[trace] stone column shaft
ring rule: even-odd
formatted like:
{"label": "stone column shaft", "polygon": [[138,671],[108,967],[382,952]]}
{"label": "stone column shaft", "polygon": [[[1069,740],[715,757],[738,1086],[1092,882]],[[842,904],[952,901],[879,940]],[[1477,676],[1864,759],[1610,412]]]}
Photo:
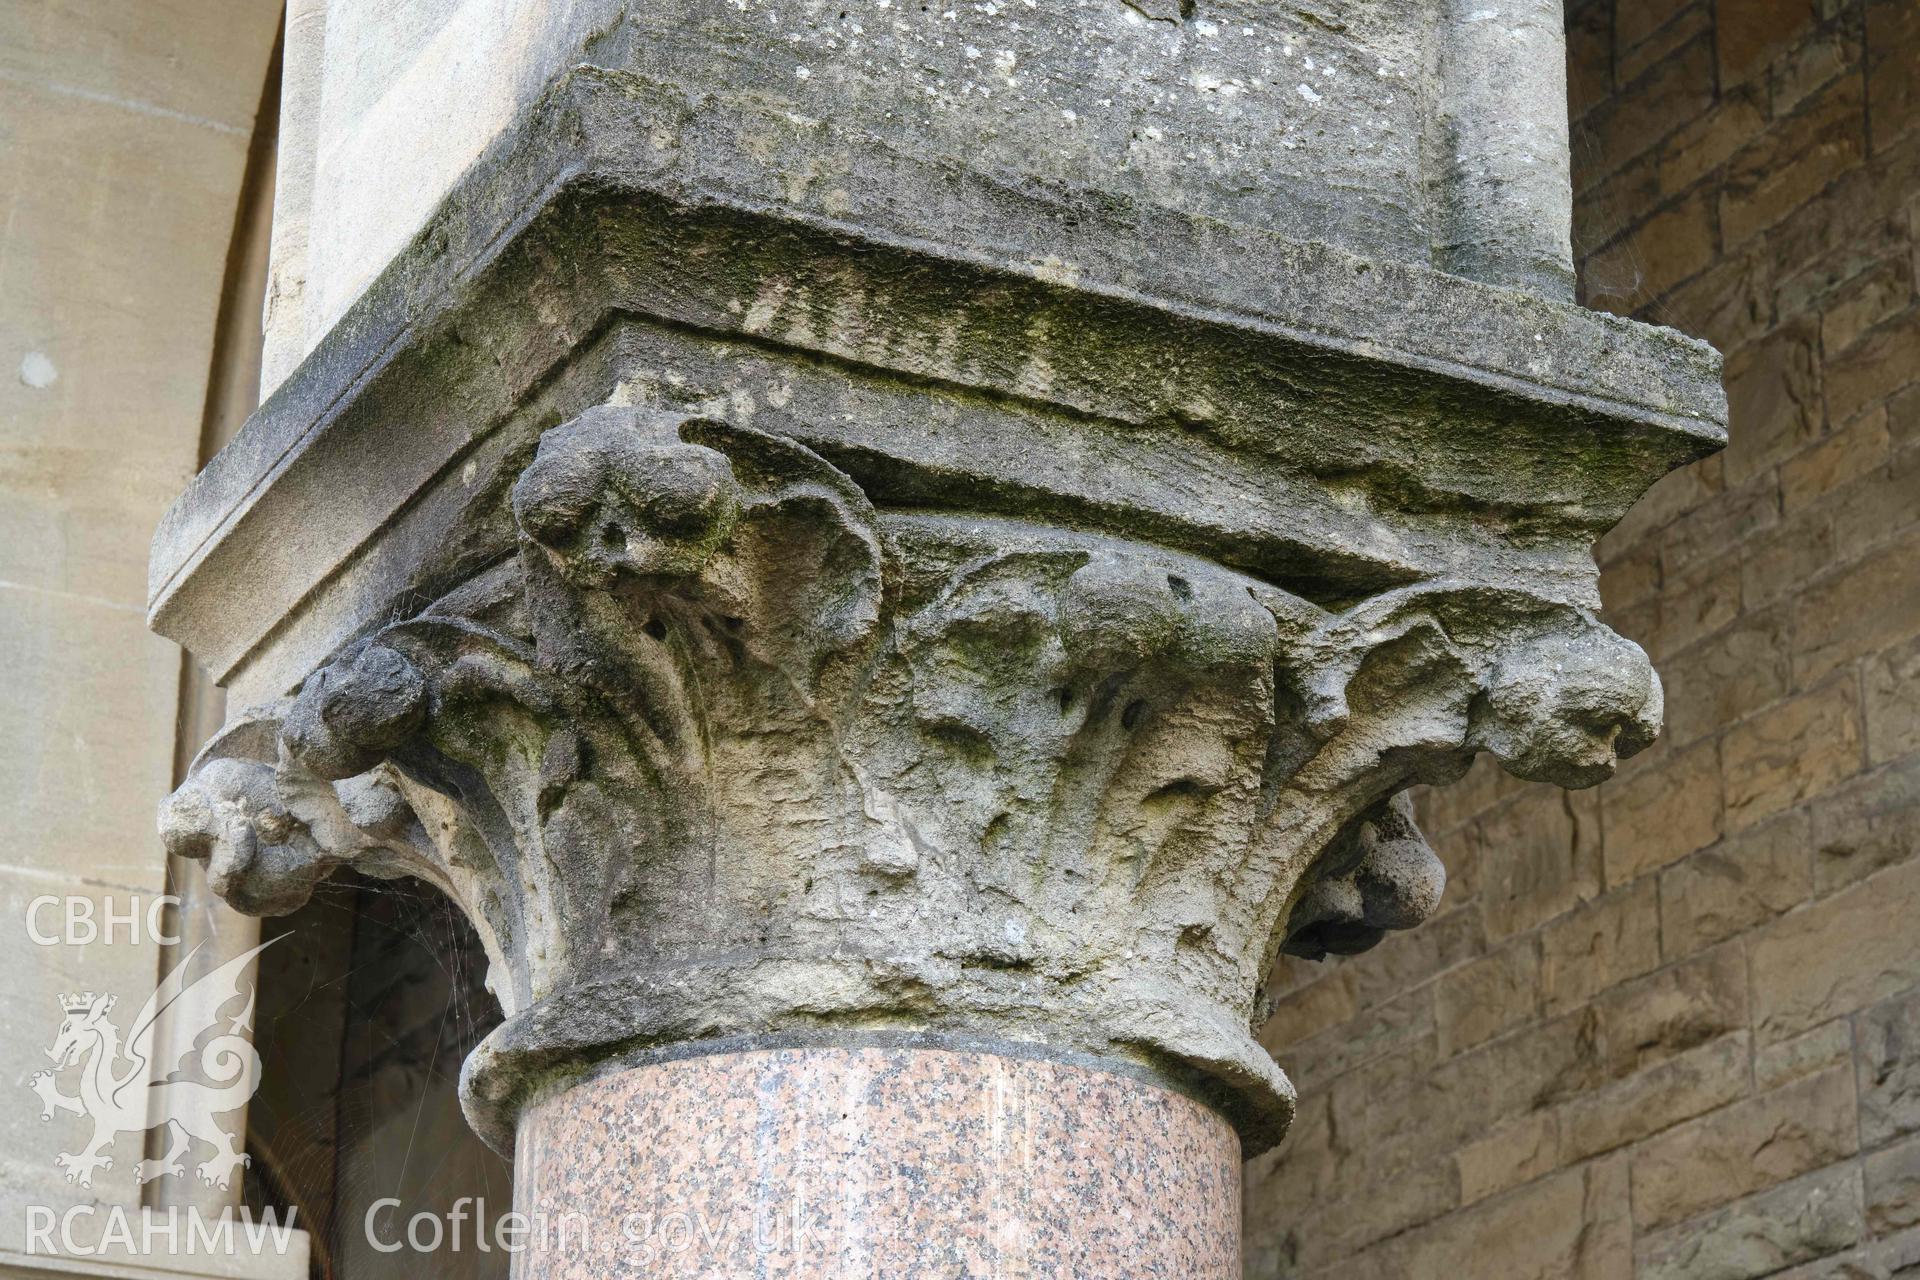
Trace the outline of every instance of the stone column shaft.
{"label": "stone column shaft", "polygon": [[[519,1276],[591,1280],[622,1264],[648,1276],[709,1275],[717,1265],[796,1279],[932,1275],[1083,1276],[1155,1275],[1234,1280],[1240,1275],[1240,1144],[1218,1112],[1142,1070],[1100,1060],[1069,1060],[1038,1046],[893,1041],[866,1046],[713,1047],[615,1070],[531,1105],[523,1113],[516,1153],[516,1208],[545,1241],[527,1251]],[[618,1161],[596,1157],[609,1148],[626,1149]]]}

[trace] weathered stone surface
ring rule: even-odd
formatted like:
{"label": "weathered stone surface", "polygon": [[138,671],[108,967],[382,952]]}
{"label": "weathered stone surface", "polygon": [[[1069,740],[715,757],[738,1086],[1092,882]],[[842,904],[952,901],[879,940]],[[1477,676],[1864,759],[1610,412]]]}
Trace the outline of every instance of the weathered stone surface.
{"label": "weathered stone surface", "polygon": [[1814,0],[1764,0],[1743,6],[1736,12],[1729,13],[1718,31],[1721,74],[1726,82],[1736,81],[1764,68],[1772,56],[1792,46],[1816,19]]}
{"label": "weathered stone surface", "polygon": [[[156,614],[262,703],[205,757],[166,814],[168,840],[251,910],[288,910],[337,865],[432,880],[475,917],[509,1021],[467,1065],[467,1103],[497,1141],[531,1084],[652,1043],[877,1025],[1030,1037],[1150,1061],[1211,1091],[1258,1151],[1287,1121],[1291,1089],[1246,1029],[1275,953],[1348,955],[1437,910],[1445,876],[1397,794],[1418,781],[1451,781],[1482,751],[1519,776],[1588,786],[1652,737],[1662,695],[1642,652],[1597,624],[1590,540],[1658,472],[1716,439],[1706,357],[1619,323],[1480,291],[1457,279],[1166,213],[994,185],[859,132],[685,96],[683,86],[591,69],[567,77],[478,164],[427,230],[198,485],[156,543]],[[1415,296],[1483,318],[1473,354],[1436,344],[1404,315]],[[782,166],[798,156],[848,175],[842,188],[791,189]],[[965,250],[915,237],[940,225],[971,226]],[[1420,1035],[1431,1008],[1381,1025]],[[1250,272],[1212,271],[1229,241]],[[1528,9],[1500,37],[1544,32]],[[1493,48],[1460,55],[1484,78]],[[264,533],[303,525],[298,548]]]}
{"label": "weathered stone surface", "polygon": [[1571,0],[1566,6],[1570,111],[1577,117],[1589,105],[1605,97],[1613,81],[1614,17],[1611,4],[1603,0]]}
{"label": "weathered stone surface", "polygon": [[1869,758],[1878,765],[1920,752],[1920,635],[1913,640],[1880,654],[1868,663],[1864,675],[1865,716]]}
{"label": "weathered stone surface", "polygon": [[[1298,12],[1231,0],[1202,13],[1172,0],[1008,10],[903,6],[791,10],[699,0],[641,11],[606,0],[589,0],[544,16],[451,8],[414,15],[401,51],[379,10],[349,9],[328,19],[332,67],[314,174],[315,217],[331,229],[316,279],[328,324],[430,214],[434,201],[556,74],[583,62],[623,70],[734,114],[753,108],[800,120],[832,120],[936,164],[991,173],[1009,185],[1097,189],[1110,197],[1377,250],[1542,291],[1570,285],[1563,40],[1557,7],[1521,0],[1471,6],[1435,2],[1385,9],[1324,5]],[[375,204],[363,190],[389,157],[417,175],[416,189]],[[829,163],[800,169],[794,185],[855,186]],[[1426,128],[1445,129],[1447,147],[1427,145]]]}
{"label": "weathered stone surface", "polygon": [[1462,778],[1445,787],[1420,787],[1411,791],[1425,826],[1439,833],[1454,833],[1473,824],[1474,819],[1499,806],[1502,801],[1537,790],[1500,769],[1496,762],[1483,759],[1477,761]]}
{"label": "weathered stone surface", "polygon": [[1894,867],[1765,926],[1747,942],[1752,978],[1754,1028],[1763,1042],[1777,1041],[1897,993],[1920,980],[1920,951],[1913,946],[1913,923],[1920,908],[1920,860]]}
{"label": "weathered stone surface", "polygon": [[1669,690],[1668,737],[1675,747],[1685,746],[1718,731],[1775,701],[1790,689],[1791,653],[1785,609],[1745,613],[1719,634],[1663,662],[1662,667]]}
{"label": "weathered stone surface", "polygon": [[1540,1008],[1541,967],[1538,946],[1530,939],[1515,943],[1440,978],[1435,991],[1435,1020],[1441,1054],[1450,1055],[1479,1043],[1534,1017]]}
{"label": "weathered stone surface", "polygon": [[1892,257],[1881,261],[1850,279],[1827,301],[1821,317],[1821,340],[1824,350],[1837,354],[1844,351],[1875,326],[1905,309],[1913,299],[1913,264],[1906,258]]}
{"label": "weathered stone surface", "polygon": [[1685,16],[1691,6],[1663,3],[1659,0],[1620,0],[1613,7],[1613,23],[1616,42],[1622,53],[1639,49],[1675,25],[1676,20]]}
{"label": "weathered stone surface", "polygon": [[1834,423],[1844,423],[1892,395],[1911,381],[1910,372],[1920,354],[1920,306],[1910,306],[1864,335],[1856,343],[1829,363],[1826,382],[1828,415]]}
{"label": "weathered stone surface", "polygon": [[1730,1106],[1671,1129],[1636,1148],[1633,1154],[1634,1222],[1642,1231],[1682,1220],[1747,1193],[1772,1186],[1852,1154],[1857,1142],[1853,1082],[1845,1069],[1830,1070]]}
{"label": "weathered stone surface", "polygon": [[[1722,463],[1723,485],[1673,521],[1660,536],[1665,581],[1677,585],[1694,582],[1717,582],[1732,576],[1723,562],[1736,553],[1738,544],[1778,521],[1778,488],[1771,473],[1739,477],[1734,467]],[[1715,609],[1701,602],[1684,620],[1663,619],[1663,628],[1669,635],[1668,649],[1676,653],[1695,640],[1718,629],[1721,622]],[[1670,603],[1684,603],[1684,597]]]}
{"label": "weathered stone surface", "polygon": [[1807,899],[1812,892],[1814,856],[1810,822],[1804,812],[1795,812],[1726,839],[1665,870],[1659,878],[1661,947],[1668,959],[1681,957],[1741,932],[1786,911]]}
{"label": "weathered stone surface", "polygon": [[1728,246],[1737,245],[1777,224],[1863,158],[1865,150],[1864,87],[1858,79],[1846,78],[1835,82],[1806,105],[1785,125],[1758,138],[1730,162],[1719,210],[1722,233]]}
{"label": "weathered stone surface", "polygon": [[1320,1088],[1382,1058],[1394,1058],[1408,1063],[1425,1062],[1434,1055],[1434,1007],[1432,990],[1424,989],[1406,993],[1366,1011],[1348,1024],[1341,1025],[1330,1032],[1284,1046],[1264,1037],[1262,1041],[1277,1057],[1285,1056],[1290,1075],[1307,1088]]}
{"label": "weathered stone surface", "polygon": [[[1660,662],[1713,637],[1737,618],[1741,605],[1742,556],[1737,548],[1694,561],[1684,570],[1673,567],[1678,559],[1702,547],[1725,546],[1742,540],[1776,520],[1777,500],[1770,477],[1762,494],[1755,494],[1756,487],[1711,499],[1699,511],[1680,520],[1669,531],[1670,545],[1663,550],[1669,589],[1660,600],[1652,601],[1654,623],[1646,633],[1650,653]],[[1715,528],[1726,523],[1733,528]]]}
{"label": "weathered stone surface", "polygon": [[1920,1129],[1920,996],[1908,995],[1860,1013],[1855,1025],[1857,1051],[1861,1141],[1871,1147]]}
{"label": "weathered stone surface", "polygon": [[1887,1234],[1920,1223],[1920,1139],[1909,1139],[1889,1148],[1869,1154],[1863,1161],[1867,1225],[1875,1234]]}
{"label": "weathered stone surface", "polygon": [[[1586,1154],[1695,1134],[1718,1113],[1837,1072],[1859,1090],[1862,1153],[1798,1175],[1779,1198],[1762,1182],[1743,1183],[1751,1198],[1658,1226],[1636,1221],[1642,1275],[1887,1278],[1915,1264],[1887,1243],[1916,1232],[1892,1223],[1871,1240],[1856,1180],[1915,1133],[1904,1069],[1920,1031],[1899,1025],[1915,982],[1912,896],[1891,881],[1920,847],[1906,656],[1920,630],[1913,543],[1920,409],[1911,339],[1920,133],[1878,112],[1920,63],[1908,6],[1894,2],[1569,4],[1570,33],[1585,62],[1572,75],[1595,96],[1573,107],[1583,193],[1576,208],[1583,295],[1594,304],[1678,325],[1729,350],[1730,449],[1663,480],[1600,544],[1608,621],[1649,649],[1667,686],[1667,740],[1600,789],[1599,876],[1586,901],[1497,937],[1489,950],[1541,939],[1545,988],[1557,985],[1552,946],[1615,896],[1657,878],[1662,963],[1691,973],[1691,993],[1644,975],[1593,974],[1598,989],[1547,997],[1548,1029],[1522,1028],[1460,1054],[1492,1101],[1474,1097],[1454,1062],[1368,1081],[1382,1094],[1416,1093],[1423,1115],[1463,1109],[1477,1126],[1421,1119],[1424,1140],[1454,1154],[1470,1204],[1509,1193],[1503,1177],[1546,1178]],[[1544,814],[1546,800],[1468,782],[1422,813],[1471,837],[1481,866],[1498,867],[1508,842],[1544,841],[1549,822],[1508,822],[1507,813]],[[1697,1164],[1700,1185],[1723,1184],[1740,1159]],[[1843,1200],[1812,1207],[1809,1190],[1852,1178]],[[1427,972],[1406,979],[1437,986],[1451,973]],[[1466,1207],[1417,1230],[1438,1233]],[[1743,997],[1753,956],[1753,1008]]]}
{"label": "weathered stone surface", "polygon": [[1729,829],[1739,830],[1820,793],[1859,770],[1864,760],[1858,681],[1845,674],[1739,724],[1729,731],[1720,747],[1726,776],[1726,819]]}
{"label": "weathered stone surface", "polygon": [[[1585,123],[1590,132],[1589,145],[1581,147],[1575,172],[1576,194],[1584,191],[1593,181],[1610,173],[1662,141],[1711,102],[1713,82],[1713,41],[1704,34],[1649,68],[1622,93],[1593,109]],[[1673,8],[1650,0],[1647,7],[1666,17]]]}
{"label": "weathered stone surface", "polygon": [[[1826,501],[1837,542],[1851,548],[1866,549],[1882,538],[1901,535],[1920,518],[1920,510],[1911,500],[1920,482],[1920,451],[1907,446],[1892,454],[1884,467],[1872,466],[1853,480],[1840,484]],[[1877,420],[1877,410],[1871,410],[1860,420]],[[1893,420],[1889,411],[1890,432]]]}
{"label": "weathered stone surface", "polygon": [[1776,1273],[1777,1280],[1913,1280],[1920,1257],[1920,1233],[1912,1230]]}
{"label": "weathered stone surface", "polygon": [[[1676,51],[1687,46],[1713,26],[1713,14],[1706,3],[1689,3],[1669,11],[1673,16],[1650,35],[1631,48],[1623,51],[1616,75],[1624,82],[1631,82],[1647,69],[1656,66]],[[1637,7],[1629,0],[1624,9]]]}
{"label": "weathered stone surface", "polygon": [[1870,108],[1876,120],[1878,137],[1889,140],[1920,128],[1920,74],[1903,54],[1920,41],[1920,17],[1898,0],[1871,0],[1865,7],[1871,63]]}
{"label": "weathered stone surface", "polygon": [[1716,250],[1713,203],[1702,196],[1680,202],[1660,211],[1587,261],[1588,278],[1596,282],[1592,298],[1627,314],[1704,271],[1712,263]]}
{"label": "weathered stone surface", "polygon": [[1662,304],[1671,311],[1671,322],[1689,332],[1708,336],[1721,349],[1732,349],[1759,336],[1770,326],[1773,314],[1774,288],[1771,259],[1759,249],[1750,249],[1746,254],[1721,258],[1705,272],[1675,290]]}
{"label": "weathered stone surface", "polygon": [[1920,843],[1920,755],[1909,755],[1867,772],[1845,787],[1832,792],[1810,807],[1815,858],[1814,869],[1816,891],[1827,892],[1909,858]]}
{"label": "weathered stone surface", "polygon": [[1346,1169],[1354,1184],[1339,1188],[1326,1202],[1323,1210],[1336,1227],[1327,1233],[1312,1233],[1302,1255],[1310,1265],[1338,1256],[1359,1252],[1380,1241],[1391,1239],[1445,1214],[1459,1203],[1453,1163],[1443,1157],[1404,1146],[1359,1153]]}
{"label": "weathered stone surface", "polygon": [[1795,320],[1779,327],[1754,344],[1744,345],[1726,354],[1726,405],[1729,415],[1740,414],[1740,439],[1730,439],[1722,463],[1729,481],[1738,486],[1799,450],[1820,433],[1820,378],[1817,355],[1821,328],[1812,320]]}
{"label": "weathered stone surface", "polygon": [[1750,1065],[1750,1036],[1744,1031],[1729,1033],[1632,1071],[1611,1083],[1595,1085],[1564,1103],[1561,1123],[1563,1160],[1576,1160],[1606,1152],[1732,1102],[1745,1092]]}
{"label": "weathered stone surface", "polygon": [[[1469,907],[1456,911],[1444,911],[1418,929],[1388,934],[1376,948],[1343,962],[1337,970],[1351,983],[1358,1006],[1368,1009],[1393,1000],[1431,975],[1452,969],[1484,949],[1484,933],[1480,912]],[[1457,863],[1448,863],[1448,886],[1450,894],[1463,879]]]}
{"label": "weathered stone surface", "polygon": [[1602,794],[1601,805],[1607,832],[1604,855],[1609,883],[1622,884],[1715,843],[1724,823],[1718,744],[1710,742],[1679,751],[1665,750],[1660,759],[1647,761]]}
{"label": "weathered stone surface", "polygon": [[1347,970],[1343,968],[1294,992],[1274,1005],[1260,1032],[1261,1043],[1277,1056],[1289,1046],[1300,1043],[1327,1029],[1352,1019],[1359,1011]]}
{"label": "weathered stone surface", "polygon": [[1625,1161],[1615,1159],[1594,1162],[1536,1181],[1508,1194],[1481,1201],[1467,1210],[1346,1261],[1323,1275],[1370,1280],[1397,1280],[1434,1275],[1511,1277],[1516,1280],[1626,1280],[1633,1275]]}
{"label": "weathered stone surface", "polygon": [[1599,1052],[1599,1063],[1609,1074],[1623,1075],[1748,1025],[1749,1008],[1746,967],[1739,945],[1726,945],[1611,990],[1592,1004],[1590,1016]]}
{"label": "weathered stone surface", "polygon": [[1795,596],[1802,585],[1836,562],[1836,538],[1832,519],[1818,509],[1800,512],[1756,537],[1742,550],[1741,591],[1751,606],[1758,608],[1779,602],[1789,619],[1782,629],[1790,636],[1794,609],[1790,602],[1782,602],[1783,596]]}
{"label": "weathered stone surface", "polygon": [[1461,1202],[1466,1205],[1552,1172],[1561,1164],[1561,1127],[1559,1114],[1553,1110],[1528,1113],[1505,1124],[1487,1136],[1462,1148],[1455,1156],[1459,1171]]}
{"label": "weathered stone surface", "polygon": [[1647,1280],[1748,1280],[1851,1245],[1861,1237],[1863,1226],[1859,1172],[1851,1166],[1841,1166],[1784,1184],[1730,1206],[1703,1219],[1650,1236],[1639,1245],[1637,1276]]}
{"label": "weathered stone surface", "polygon": [[1761,1046],[1753,1052],[1754,1085],[1757,1089],[1768,1090],[1786,1082],[1836,1066],[1849,1065],[1853,1062],[1854,1036],[1850,1019],[1837,1018],[1788,1040]]}
{"label": "weathered stone surface", "polygon": [[1382,1066],[1372,1076],[1343,1081],[1335,1100],[1335,1119],[1355,1142],[1385,1140],[1399,1129],[1418,1134],[1421,1142],[1445,1151],[1482,1137],[1506,1118],[1556,1105],[1589,1089],[1602,1077],[1596,1060],[1593,1029],[1586,1018],[1572,1015],[1533,1025],[1432,1065],[1414,1057],[1390,1070]]}
{"label": "weathered stone surface", "polygon": [[[1662,194],[1673,196],[1693,189],[1711,175],[1762,127],[1768,104],[1765,93],[1752,86],[1723,86],[1720,99],[1713,109],[1674,136],[1663,150],[1660,172]],[[1724,349],[1733,350],[1742,343],[1728,339]]]}
{"label": "weathered stone surface", "polygon": [[1603,990],[1653,969],[1659,962],[1659,909],[1655,882],[1644,879],[1597,900],[1546,927],[1540,934],[1542,998],[1545,1012],[1552,1017],[1578,1007]]}
{"label": "weathered stone surface", "polygon": [[1480,898],[1488,939],[1496,941],[1531,929],[1570,910],[1601,892],[1598,840],[1598,807],[1591,797],[1560,795],[1536,788],[1484,819],[1480,836],[1483,852]]}

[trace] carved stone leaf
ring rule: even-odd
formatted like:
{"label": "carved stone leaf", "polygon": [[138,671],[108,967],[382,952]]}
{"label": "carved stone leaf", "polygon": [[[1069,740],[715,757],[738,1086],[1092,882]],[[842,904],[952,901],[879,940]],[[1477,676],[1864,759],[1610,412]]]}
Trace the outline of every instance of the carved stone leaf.
{"label": "carved stone leaf", "polygon": [[879,512],[846,474],[794,441],[715,419],[604,407],[551,430],[511,488],[516,554],[423,610],[359,640],[310,677],[275,719],[209,754],[174,801],[166,822],[175,848],[209,859],[222,893],[254,909],[286,909],[336,866],[424,876],[457,898],[489,938],[508,1021],[469,1063],[466,1098],[482,1131],[503,1142],[528,1087],[623,1047],[857,1022],[1029,1038],[1169,1064],[1214,1093],[1253,1149],[1277,1139],[1291,1112],[1291,1086],[1249,1034],[1257,996],[1276,953],[1351,953],[1434,912],[1446,882],[1401,793],[1413,783],[1450,781],[1483,749],[1523,776],[1584,785],[1646,742],[1659,721],[1659,689],[1643,654],[1577,606],[1509,586],[1445,580],[1396,588],[1333,612],[1205,559],[1113,536],[952,512]]}

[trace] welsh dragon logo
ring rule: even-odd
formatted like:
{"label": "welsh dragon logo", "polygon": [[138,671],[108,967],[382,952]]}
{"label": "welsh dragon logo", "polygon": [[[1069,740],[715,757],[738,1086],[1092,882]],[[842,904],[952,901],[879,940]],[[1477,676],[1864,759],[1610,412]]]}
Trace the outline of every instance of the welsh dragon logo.
{"label": "welsh dragon logo", "polygon": [[[139,1160],[135,1174],[141,1183],[186,1172],[182,1161],[197,1143],[214,1147],[213,1155],[198,1166],[197,1176],[207,1184],[227,1189],[235,1172],[250,1163],[237,1138],[217,1118],[244,1106],[258,1089],[262,1062],[249,1037],[255,1004],[253,990],[241,991],[241,977],[269,941],[188,984],[197,950],[176,965],[138,1012],[126,1034],[110,1018],[116,998],[90,992],[61,998],[64,1021],[47,1054],[56,1067],[36,1074],[29,1083],[43,1103],[43,1122],[64,1111],[93,1120],[92,1140],[79,1152],[58,1154],[56,1162],[71,1183],[90,1188],[95,1172],[114,1168],[114,1157],[106,1153],[119,1135],[164,1127],[168,1133],[168,1149],[159,1160]],[[187,1046],[172,1073],[154,1070],[156,1030],[169,1010],[174,1011],[169,1033]],[[61,1093],[59,1076],[78,1067],[78,1095]],[[245,1009],[222,1022],[221,1014],[244,994]]]}

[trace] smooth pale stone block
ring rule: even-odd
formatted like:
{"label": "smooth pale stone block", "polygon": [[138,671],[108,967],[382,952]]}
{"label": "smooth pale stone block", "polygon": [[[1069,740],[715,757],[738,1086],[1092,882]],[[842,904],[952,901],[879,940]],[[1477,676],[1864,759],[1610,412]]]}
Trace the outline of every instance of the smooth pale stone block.
{"label": "smooth pale stone block", "polygon": [[[586,0],[527,5],[505,0],[331,0],[323,45],[289,44],[289,84],[304,85],[302,61],[324,60],[318,128],[294,150],[312,174],[311,208],[297,201],[293,216],[312,230],[302,279],[304,340],[309,349],[409,241],[459,176],[553,77],[580,63],[619,68],[697,99],[732,100],[801,120],[833,120],[893,147],[1023,183],[1084,190],[1446,269],[1571,300],[1564,51],[1557,0],[1432,0],[1334,5],[1328,14],[1229,0],[1197,13],[1176,3],[1026,6],[1015,15],[995,6],[777,6],[741,0],[687,0],[641,6]],[[858,178],[812,162],[791,175],[794,189],[859,186]],[[1446,125],[1447,147],[1422,142],[1432,121]]]}
{"label": "smooth pale stone block", "polygon": [[[140,1200],[133,1167],[143,1154],[141,1135],[120,1136],[112,1150],[114,1167],[95,1174],[92,1187],[84,1192],[68,1184],[55,1161],[58,1153],[82,1151],[92,1134],[92,1122],[65,1112],[43,1122],[40,1101],[28,1088],[34,1074],[54,1067],[47,1055],[63,1021],[60,997],[89,991],[114,995],[120,1002],[110,1017],[124,1030],[157,984],[158,949],[143,927],[132,941],[124,927],[116,929],[112,943],[42,945],[28,934],[33,901],[44,896],[85,899],[93,904],[94,920],[103,922],[107,901],[122,914],[131,907],[134,891],[90,882],[93,870],[77,858],[71,870],[47,872],[0,866],[0,958],[0,971],[10,976],[0,987],[0,1025],[10,1030],[0,1041],[0,1077],[7,1095],[0,1109],[0,1205],[17,1196],[22,1204],[47,1204],[61,1210],[83,1199],[135,1207]],[[0,1211],[0,1250],[23,1247],[24,1213]],[[47,907],[33,921],[44,935],[63,934],[63,908]],[[60,1077],[62,1093],[74,1094],[77,1070]],[[160,889],[140,890],[142,915]]]}
{"label": "smooth pale stone block", "polygon": [[0,584],[91,600],[105,607],[138,608],[146,585],[140,550],[151,531],[154,510],[149,497],[129,495],[117,502],[114,491],[128,487],[102,474],[93,489],[71,482],[72,474],[105,470],[105,460],[97,468],[91,459],[79,460],[57,489],[17,489],[0,484]]}
{"label": "smooth pale stone block", "polygon": [[[73,1219],[71,1233],[77,1249],[75,1254],[49,1253],[37,1239],[31,1251],[0,1235],[0,1280],[70,1280],[73,1276],[97,1280],[307,1280],[312,1243],[306,1231],[298,1228],[277,1233],[260,1223],[252,1236],[237,1222],[229,1234],[210,1221],[196,1229],[185,1215],[175,1217],[177,1245],[169,1243],[164,1210],[156,1217],[152,1234],[145,1224],[152,1211],[130,1208],[117,1215],[105,1206]],[[30,1206],[43,1202],[0,1191],[0,1218],[22,1222]],[[112,1233],[122,1225],[137,1249],[131,1252]],[[189,1230],[214,1232],[211,1248]],[[52,1232],[57,1250],[63,1250],[59,1225]],[[151,1242],[150,1251],[138,1248]]]}
{"label": "smooth pale stone block", "polygon": [[0,819],[11,840],[0,861],[21,868],[87,877],[89,882],[159,892],[164,880],[164,856],[155,828],[156,797],[165,796],[171,779],[181,659],[175,646],[146,632],[138,609],[49,591],[0,586],[0,653],[8,654],[8,676],[0,682],[0,725],[19,727],[10,750],[0,755]]}
{"label": "smooth pale stone block", "polygon": [[135,604],[142,598],[138,575],[153,524],[195,468],[213,328],[248,141],[244,135],[0,79],[0,117],[9,123],[8,145],[0,150],[0,190],[6,193],[7,252],[0,258],[0,509],[0,579]]}
{"label": "smooth pale stone block", "polygon": [[[500,0],[443,0],[400,6],[351,0],[327,7],[322,112],[313,179],[305,329],[306,347],[319,339],[424,222],[452,185],[555,71],[580,58],[585,26],[604,19],[605,0],[556,6],[504,3]],[[405,181],[368,184],[368,174],[405,175]]]}
{"label": "smooth pale stone block", "polygon": [[36,0],[0,7],[0,79],[24,79],[137,112],[184,116],[208,126],[245,135],[251,131],[282,6],[278,0],[142,0],[136,5],[117,0]]}

